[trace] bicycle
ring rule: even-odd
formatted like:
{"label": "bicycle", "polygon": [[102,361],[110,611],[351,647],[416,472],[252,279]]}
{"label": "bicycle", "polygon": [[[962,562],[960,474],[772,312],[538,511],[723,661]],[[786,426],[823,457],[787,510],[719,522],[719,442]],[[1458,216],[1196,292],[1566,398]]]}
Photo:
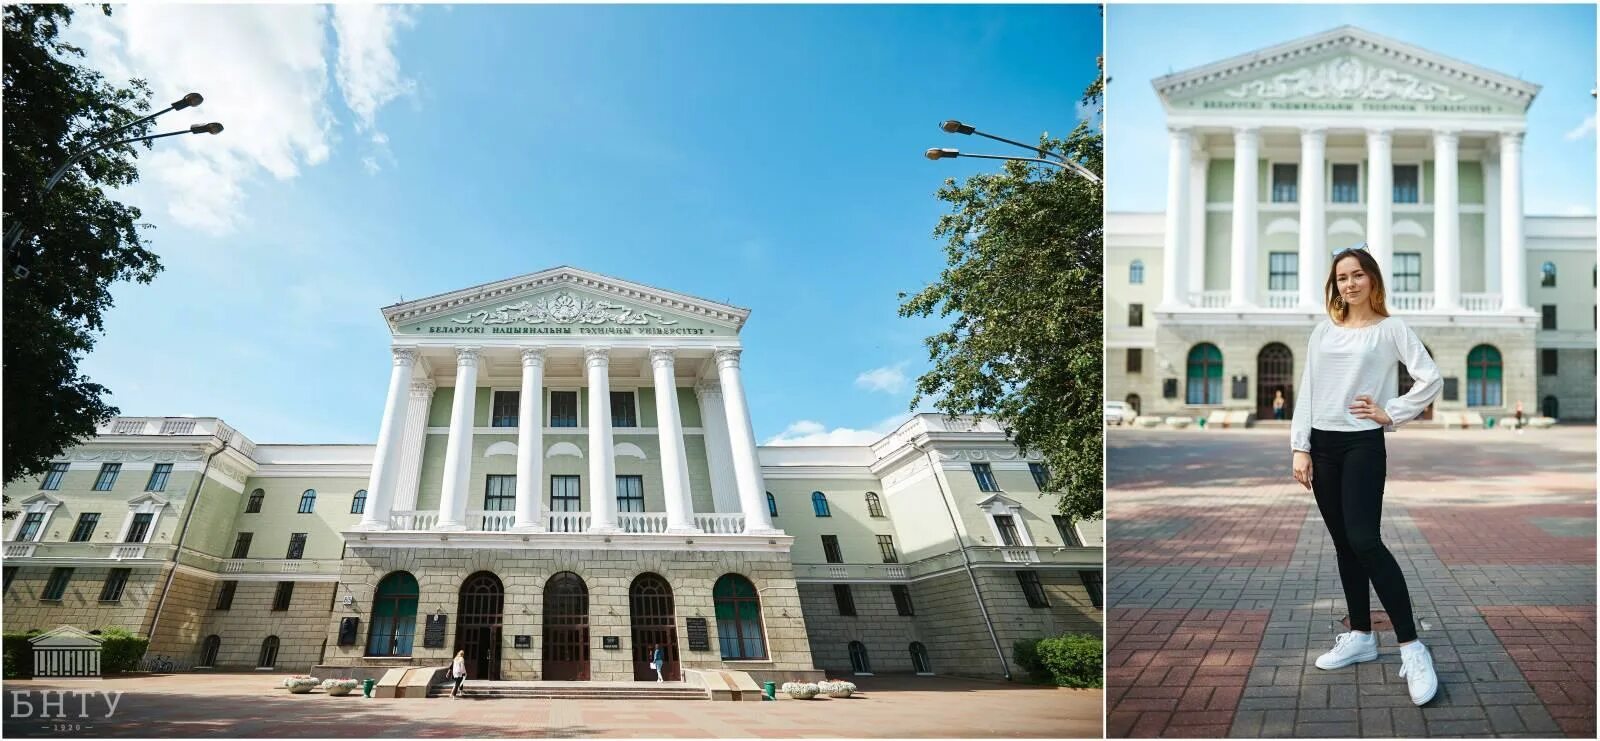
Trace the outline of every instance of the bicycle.
{"label": "bicycle", "polygon": [[171,659],[164,655],[159,655],[149,662],[149,670],[153,673],[172,673],[175,668],[175,664]]}

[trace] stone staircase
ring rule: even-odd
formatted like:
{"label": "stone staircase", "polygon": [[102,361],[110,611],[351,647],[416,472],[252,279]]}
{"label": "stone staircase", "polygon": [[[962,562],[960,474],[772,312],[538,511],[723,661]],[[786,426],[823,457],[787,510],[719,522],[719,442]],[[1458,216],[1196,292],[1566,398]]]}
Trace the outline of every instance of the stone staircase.
{"label": "stone staircase", "polygon": [[[705,701],[710,699],[708,692],[703,688],[691,686],[682,682],[606,682],[478,681],[468,680],[463,686],[463,698],[478,699],[562,699],[585,700],[694,700]],[[447,682],[430,685],[428,698],[449,698],[452,686]]]}

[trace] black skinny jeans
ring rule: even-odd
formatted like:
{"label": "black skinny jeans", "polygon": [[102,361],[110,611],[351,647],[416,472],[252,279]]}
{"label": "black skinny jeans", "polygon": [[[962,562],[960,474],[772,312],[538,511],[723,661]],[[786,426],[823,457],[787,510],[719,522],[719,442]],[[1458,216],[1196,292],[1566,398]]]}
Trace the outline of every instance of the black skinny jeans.
{"label": "black skinny jeans", "polygon": [[1312,481],[1315,498],[1336,550],[1340,576],[1348,606],[1351,629],[1371,632],[1369,581],[1389,615],[1400,643],[1417,639],[1406,580],[1396,560],[1380,539],[1380,521],[1386,470],[1386,453],[1382,427],[1360,432],[1311,430]]}

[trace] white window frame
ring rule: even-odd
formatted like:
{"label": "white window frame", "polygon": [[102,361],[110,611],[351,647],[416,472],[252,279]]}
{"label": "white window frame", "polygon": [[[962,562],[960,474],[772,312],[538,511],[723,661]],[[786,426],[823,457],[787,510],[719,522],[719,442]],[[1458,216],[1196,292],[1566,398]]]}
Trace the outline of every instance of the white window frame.
{"label": "white window frame", "polygon": [[[521,391],[520,387],[497,387],[491,386],[488,413],[487,427],[494,430],[504,430],[515,431],[519,429],[520,425],[520,395]],[[510,392],[519,394],[518,413],[518,424],[507,427],[495,427],[494,422],[494,403],[495,395],[501,392]],[[488,434],[500,434],[498,433],[485,433]]]}
{"label": "white window frame", "polygon": [[131,529],[135,515],[148,513],[152,515],[149,526],[141,543],[149,544],[156,533],[162,514],[169,504],[167,500],[150,493],[128,500],[128,509],[115,542],[119,544],[126,544],[126,538]]}
{"label": "white window frame", "polygon": [[[1325,201],[1326,205],[1351,207],[1365,205],[1368,199],[1364,197],[1367,189],[1366,164],[1364,160],[1348,161],[1333,160],[1329,159],[1326,164]],[[1339,165],[1350,165],[1357,168],[1357,200],[1353,202],[1333,201],[1334,168]]]}
{"label": "white window frame", "polygon": [[[545,402],[542,412],[544,418],[543,423],[547,430],[554,431],[582,430],[586,428],[582,398],[580,387],[550,386],[545,389]],[[553,425],[553,408],[552,399],[555,392],[571,392],[575,394],[575,401],[576,427],[557,427]]]}
{"label": "white window frame", "polygon": [[[642,417],[642,411],[640,399],[640,389],[636,386],[612,386],[608,389],[608,393],[627,392],[632,394],[633,402],[633,413],[635,425],[631,427],[619,427],[613,423],[611,427],[615,429],[637,430],[644,429]],[[615,418],[614,409],[610,410]]]}
{"label": "white window frame", "polygon": [[25,542],[42,542],[44,536],[56,510],[62,502],[54,497],[41,493],[20,502],[24,507],[19,513],[7,538],[8,541],[16,542],[28,514],[39,513],[44,514],[34,538]]}
{"label": "white window frame", "polygon": [[[1433,203],[1432,194],[1427,191],[1422,159],[1407,159],[1405,160],[1392,160],[1390,178],[1390,202],[1392,206],[1398,206],[1407,209],[1427,207]],[[1417,167],[1418,199],[1416,203],[1404,203],[1393,200],[1393,189],[1395,181],[1394,174],[1394,169],[1403,166]]]}
{"label": "white window frame", "polygon": [[[1269,159],[1267,161],[1267,172],[1268,178],[1265,203],[1284,207],[1298,205],[1304,195],[1300,188],[1301,182],[1300,174],[1303,169],[1303,163],[1297,159]],[[1296,166],[1296,173],[1294,181],[1296,199],[1292,201],[1277,201],[1273,199],[1276,184],[1275,175],[1275,167],[1280,164]]]}
{"label": "white window frame", "polygon": [[[986,505],[981,506],[997,547],[1034,548],[1035,544],[1027,525],[1020,505],[1011,504],[996,497]],[[1010,515],[1023,543],[1013,546],[1006,546],[995,518],[996,515]]]}

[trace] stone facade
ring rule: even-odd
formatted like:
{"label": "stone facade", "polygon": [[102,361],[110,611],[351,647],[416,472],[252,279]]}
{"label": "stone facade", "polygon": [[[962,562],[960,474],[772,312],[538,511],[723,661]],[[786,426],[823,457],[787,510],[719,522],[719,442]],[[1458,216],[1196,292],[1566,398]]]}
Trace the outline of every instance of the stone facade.
{"label": "stone facade", "polygon": [[60,600],[46,601],[41,598],[54,567],[29,565],[10,567],[18,569],[5,590],[5,613],[6,633],[20,633],[36,630],[47,632],[61,625],[71,625],[87,631],[118,627],[143,635],[149,627],[153,603],[164,578],[162,569],[138,568],[131,571],[120,600],[114,603],[98,601],[103,585],[113,567],[75,567],[69,585]]}

